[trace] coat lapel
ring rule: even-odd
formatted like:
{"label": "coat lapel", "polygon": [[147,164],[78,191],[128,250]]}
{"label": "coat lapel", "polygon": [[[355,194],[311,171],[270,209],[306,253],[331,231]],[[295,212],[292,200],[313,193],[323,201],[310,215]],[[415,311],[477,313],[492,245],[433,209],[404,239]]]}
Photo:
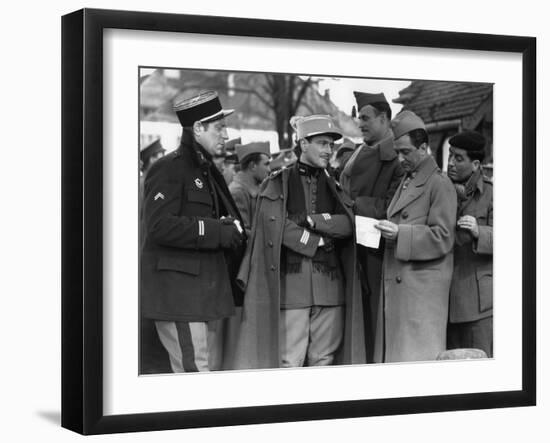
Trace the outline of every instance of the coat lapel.
{"label": "coat lapel", "polygon": [[398,212],[407,206],[421,196],[424,190],[423,187],[434,172],[438,170],[438,167],[434,159],[430,156],[425,159],[420,165],[415,177],[410,182],[405,190],[402,189],[406,177],[403,178],[399,187],[399,192],[396,193],[389,206],[387,212],[388,218],[393,217]]}

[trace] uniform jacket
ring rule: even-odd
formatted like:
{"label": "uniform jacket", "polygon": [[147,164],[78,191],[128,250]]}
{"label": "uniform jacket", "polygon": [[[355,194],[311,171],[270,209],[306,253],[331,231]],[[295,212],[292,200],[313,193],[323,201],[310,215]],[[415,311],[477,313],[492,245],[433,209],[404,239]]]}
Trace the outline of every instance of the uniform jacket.
{"label": "uniform jacket", "polygon": [[462,230],[457,230],[454,251],[454,269],[450,295],[449,318],[452,323],[475,321],[493,315],[493,292],[492,288],[493,258],[493,186],[489,178],[480,175],[473,197],[460,206],[457,219],[464,215],[470,215],[476,218],[479,228],[479,236],[476,241],[469,233]]}
{"label": "uniform jacket", "polygon": [[[354,202],[354,214],[383,220],[386,216],[386,210],[403,176],[403,172],[394,149],[393,138],[389,137],[380,142],[374,155],[369,151],[369,147],[363,146],[351,164],[345,167],[340,178],[343,187]],[[376,250],[359,246],[364,263],[360,263],[364,268],[367,285],[371,294],[378,294],[384,246],[382,241],[380,248]]]}
{"label": "uniform jacket", "polygon": [[259,186],[254,179],[246,175],[243,171],[239,171],[229,185],[229,189],[233,197],[237,207],[241,215],[245,228],[249,235],[254,215],[256,203],[256,198],[259,190]]}
{"label": "uniform jacket", "polygon": [[[269,177],[262,185],[258,199],[251,237],[238,276],[238,281],[246,288],[245,293],[242,320],[236,358],[236,368],[272,368],[279,367],[280,361],[279,336],[280,288],[281,277],[280,272],[281,251],[286,214],[286,204],[288,193],[288,169],[283,169]],[[342,363],[365,363],[365,355],[362,305],[355,259],[354,238],[350,238],[341,245],[341,262],[346,274],[345,302],[346,308],[344,339],[339,354],[338,361]],[[291,233],[287,233],[286,242],[295,244],[304,255],[313,255],[320,236],[312,232],[306,242],[303,229],[298,229]],[[344,206],[348,217],[352,217],[349,199],[336,186],[335,181],[329,180],[329,186],[336,197]],[[313,216],[318,231],[330,230],[330,223],[326,221],[322,215]]]}
{"label": "uniform jacket", "polygon": [[[239,251],[230,251],[221,249],[221,216],[240,218],[235,204],[221,176],[196,143],[183,142],[177,150],[159,159],[150,169],[145,179],[144,218],[146,236],[141,255],[141,302],[142,314],[146,317],[158,320],[175,321],[206,321],[231,316],[234,311],[231,271],[236,274],[240,260]],[[221,192],[217,194],[213,185],[216,173]]]}
{"label": "uniform jacket", "polygon": [[386,242],[384,258],[380,308],[376,337],[375,360],[381,362],[432,360],[446,347],[446,328],[448,317],[449,291],[453,267],[453,249],[456,218],[457,199],[455,189],[448,177],[442,174],[432,157],[427,157],[419,166],[415,175],[406,188],[402,190],[404,179],[389,206],[387,212],[388,219],[400,226],[396,242]]}

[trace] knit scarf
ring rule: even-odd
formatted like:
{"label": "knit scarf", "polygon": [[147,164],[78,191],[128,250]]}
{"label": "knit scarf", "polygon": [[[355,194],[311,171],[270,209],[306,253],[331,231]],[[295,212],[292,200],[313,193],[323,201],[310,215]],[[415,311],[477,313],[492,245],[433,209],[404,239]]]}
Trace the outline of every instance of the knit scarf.
{"label": "knit scarf", "polygon": [[[474,196],[478,181],[482,174],[481,168],[479,170],[473,173],[464,184],[454,183],[457,194],[458,206],[457,215],[457,219],[461,217],[465,208]],[[455,243],[460,246],[471,242],[473,238],[470,233],[460,229],[456,229]]]}
{"label": "knit scarf", "polygon": [[[345,212],[338,201],[334,196],[333,192],[328,183],[328,178],[322,169],[310,166],[298,161],[290,170],[288,182],[287,217],[301,227],[311,230],[307,222],[307,208],[305,200],[305,192],[301,177],[304,176],[317,179],[317,199],[316,212],[333,214]],[[326,239],[326,245],[318,248],[312,260],[314,272],[320,272],[334,279],[338,277],[338,270],[339,264],[333,241]],[[297,273],[301,272],[304,256],[290,249],[283,246],[282,263],[281,269],[283,273]]]}
{"label": "knit scarf", "polygon": [[455,187],[457,194],[459,213],[462,208],[470,201],[474,194],[481,174],[481,170],[479,168],[478,171],[472,173],[468,179],[464,184],[455,183]]}

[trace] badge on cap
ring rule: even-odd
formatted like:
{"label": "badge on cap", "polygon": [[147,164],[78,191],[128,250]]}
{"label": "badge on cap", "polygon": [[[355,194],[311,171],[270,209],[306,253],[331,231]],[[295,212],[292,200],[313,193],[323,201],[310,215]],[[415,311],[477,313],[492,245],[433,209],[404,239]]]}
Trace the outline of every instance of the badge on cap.
{"label": "badge on cap", "polygon": [[194,181],[194,182],[198,189],[202,189],[203,187],[203,182],[198,178],[197,177]]}

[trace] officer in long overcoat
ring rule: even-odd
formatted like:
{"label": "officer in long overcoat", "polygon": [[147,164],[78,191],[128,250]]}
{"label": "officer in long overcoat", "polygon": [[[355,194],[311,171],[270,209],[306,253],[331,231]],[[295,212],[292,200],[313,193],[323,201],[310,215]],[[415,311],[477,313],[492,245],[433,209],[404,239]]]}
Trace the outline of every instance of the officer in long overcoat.
{"label": "officer in long overcoat", "polygon": [[[353,215],[350,201],[324,168],[316,172],[299,161],[293,166],[274,173],[263,183],[259,193],[251,237],[238,277],[245,290],[243,315],[236,357],[236,368],[271,368],[304,364],[366,363],[365,352],[362,304],[355,254],[355,243],[352,226]],[[319,345],[320,352],[313,352],[307,341],[301,357],[296,355],[304,342],[301,338],[292,346],[285,327],[295,322],[282,322],[297,313],[298,322],[313,320],[323,310],[327,320],[321,328],[325,333],[309,337],[313,343],[322,335],[321,339],[331,347],[337,342],[337,349],[328,350]],[[310,185],[314,182],[313,174],[322,181],[326,200],[335,203],[341,210],[341,215],[309,212],[308,221],[288,218],[294,212],[295,205],[288,203],[297,196],[305,195],[307,207],[316,201],[316,193]],[[335,127],[327,125],[326,119],[304,118],[304,137],[337,132]],[[329,239],[343,230],[349,230],[345,238],[334,241],[334,250],[327,249],[319,256],[322,246],[321,238]],[[343,288],[341,294],[318,285],[321,280],[334,288]],[[301,317],[297,311],[309,310],[311,316]],[[305,274],[306,270],[314,273],[318,266],[319,274]],[[336,280],[330,278],[331,272],[340,277]],[[327,149],[326,164],[331,153]],[[293,313],[282,311],[297,308]],[[329,268],[334,262],[338,268]],[[345,222],[340,226],[341,216]],[[314,325],[311,330],[320,330]]]}
{"label": "officer in long overcoat", "polygon": [[380,309],[376,340],[375,358],[377,362],[390,362],[424,360],[434,360],[440,352],[446,350],[446,335],[448,316],[449,292],[453,267],[453,249],[456,218],[456,192],[449,178],[441,172],[428,150],[428,137],[423,121],[411,111],[402,111],[392,122],[396,150],[406,175],[403,179],[387,210],[387,219],[379,222],[378,227],[386,241],[385,247]]}
{"label": "officer in long overcoat", "polygon": [[[341,185],[354,202],[353,209],[356,215],[378,219],[385,219],[386,211],[402,177],[403,173],[394,148],[393,134],[390,126],[392,111],[383,93],[373,93],[354,92],[358,109],[358,124],[365,142],[357,147],[347,162],[340,176]],[[365,321],[365,337],[369,351],[367,355],[368,361],[372,363],[378,310],[384,243],[383,239],[377,249],[358,245],[359,262],[361,267]]]}
{"label": "officer in long overcoat", "polygon": [[178,149],[159,160],[152,166],[145,180],[144,215],[146,234],[140,261],[140,298],[142,316],[154,320],[159,337],[170,357],[173,372],[205,371],[219,369],[223,358],[219,320],[233,315],[237,288],[232,284],[244,249],[245,235],[239,213],[223,178],[212,162],[213,155],[222,150],[227,134],[224,118],[233,111],[222,109],[217,92],[207,91],[177,103],[174,108],[183,128],[181,143]]}

